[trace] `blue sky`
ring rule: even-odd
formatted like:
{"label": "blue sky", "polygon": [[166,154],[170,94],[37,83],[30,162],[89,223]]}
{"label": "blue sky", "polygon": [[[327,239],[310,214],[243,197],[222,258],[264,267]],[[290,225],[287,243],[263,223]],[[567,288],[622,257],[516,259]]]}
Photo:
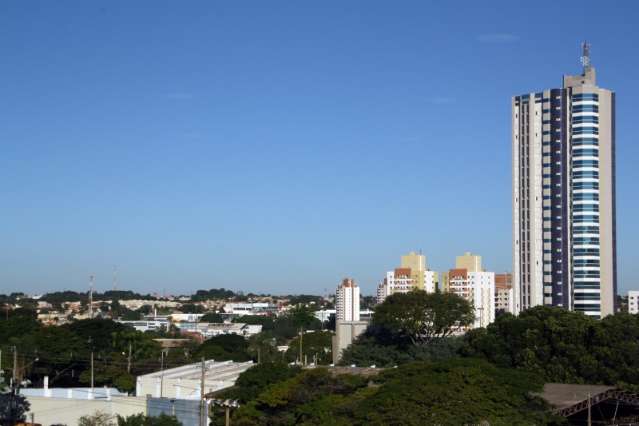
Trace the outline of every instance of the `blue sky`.
{"label": "blue sky", "polygon": [[98,290],[111,288],[113,265],[117,265],[120,287],[147,292],[187,293],[199,288],[224,287],[246,291],[284,293],[324,293],[346,276],[353,276],[368,294],[405,251],[423,249],[433,270],[452,268],[455,256],[467,250],[482,254],[488,270],[511,270],[510,96],[560,85],[562,74],[579,72],[579,42],[588,38],[600,85],[617,91],[618,217],[619,289],[639,288],[637,254],[639,202],[632,184],[637,180],[634,101],[639,98],[638,10],[635,2],[426,2],[328,1],[322,2],[4,1],[0,6],[0,195],[0,292],[63,289],[86,290],[89,274],[95,274]]}

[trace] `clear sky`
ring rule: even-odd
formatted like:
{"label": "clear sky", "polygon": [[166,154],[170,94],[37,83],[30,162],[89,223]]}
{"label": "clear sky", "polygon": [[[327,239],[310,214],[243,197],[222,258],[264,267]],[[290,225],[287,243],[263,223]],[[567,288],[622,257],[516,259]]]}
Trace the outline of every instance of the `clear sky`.
{"label": "clear sky", "polygon": [[636,103],[639,98],[639,2],[341,1],[200,1],[13,1],[0,3],[0,291],[38,292],[59,289],[87,290],[88,275],[94,273],[99,291],[111,288],[113,267],[117,264],[119,287],[148,292],[187,293],[199,288],[224,287],[246,291],[281,293],[321,293],[332,290],[344,276],[353,276],[367,294],[405,252],[422,249],[432,270],[452,268],[455,256],[469,250],[481,254],[488,270],[511,270],[511,185],[510,96],[560,86],[563,73],[579,73],[579,42],[589,40],[600,85],[617,91],[618,237],[620,291],[639,287],[637,169],[634,159],[638,158]]}

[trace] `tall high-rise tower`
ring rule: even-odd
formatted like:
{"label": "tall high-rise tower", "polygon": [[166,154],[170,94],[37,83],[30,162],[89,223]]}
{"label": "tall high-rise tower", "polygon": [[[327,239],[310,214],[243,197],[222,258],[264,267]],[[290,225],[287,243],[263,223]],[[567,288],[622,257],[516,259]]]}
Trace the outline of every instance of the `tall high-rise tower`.
{"label": "tall high-rise tower", "polygon": [[353,279],[346,278],[337,286],[336,297],[336,321],[360,321],[360,292],[359,288]]}
{"label": "tall high-rise tower", "polygon": [[615,93],[597,86],[595,71],[590,62],[589,44],[584,43],[582,56],[583,72],[576,76],[564,75],[562,88],[515,96],[512,100],[513,200],[513,286],[515,293],[515,312],[538,305],[560,306],[598,318],[613,313],[617,288],[616,275],[615,172]]}

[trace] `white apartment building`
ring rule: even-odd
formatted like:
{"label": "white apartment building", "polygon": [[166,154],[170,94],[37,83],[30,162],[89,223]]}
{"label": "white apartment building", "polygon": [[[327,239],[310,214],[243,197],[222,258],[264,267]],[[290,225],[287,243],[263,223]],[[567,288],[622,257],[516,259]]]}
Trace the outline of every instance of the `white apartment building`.
{"label": "white apartment building", "polygon": [[346,278],[338,285],[336,293],[336,321],[360,321],[360,290],[356,283],[351,278]]}
{"label": "white apartment building", "polygon": [[471,302],[475,310],[475,319],[472,328],[486,327],[495,320],[495,272],[475,271],[470,272],[465,269],[451,269],[448,275],[448,291],[456,294]]}
{"label": "white apartment building", "polygon": [[438,273],[427,269],[425,256],[412,252],[402,257],[400,267],[386,273],[386,278],[377,286],[377,304],[382,303],[390,295],[396,293],[407,293],[412,290],[417,289],[421,289],[429,293],[435,292],[438,281]]}
{"label": "white apartment building", "polygon": [[639,314],[639,291],[629,291],[628,294],[628,312],[631,314]]}

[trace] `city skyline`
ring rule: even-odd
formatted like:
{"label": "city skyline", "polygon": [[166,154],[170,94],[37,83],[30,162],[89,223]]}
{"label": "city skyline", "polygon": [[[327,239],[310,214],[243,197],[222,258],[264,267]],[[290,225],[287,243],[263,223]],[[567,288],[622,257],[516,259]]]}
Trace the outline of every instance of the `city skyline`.
{"label": "city skyline", "polygon": [[[507,23],[523,13],[540,18],[547,7],[524,9],[496,1],[501,16],[494,17],[480,6],[470,6],[457,22],[454,6],[410,3],[401,11],[376,3],[345,6],[262,6],[199,5],[188,11],[159,6],[149,15],[150,4],[95,6],[77,3],[74,7],[42,5],[36,10],[11,2],[0,19],[7,35],[0,44],[8,59],[0,89],[6,100],[0,110],[6,119],[0,130],[4,154],[0,160],[0,183],[4,197],[0,278],[2,290],[35,293],[64,289],[88,291],[88,275],[95,274],[97,290],[111,289],[114,265],[118,268],[118,287],[144,292],[188,293],[200,288],[223,287],[254,292],[323,294],[344,277],[353,277],[365,294],[373,294],[380,276],[395,265],[397,256],[422,249],[434,270],[446,270],[456,253],[479,252],[492,272],[511,271],[510,96],[559,86],[561,75],[579,71],[579,42],[590,40],[599,84],[617,92],[617,171],[618,293],[639,288],[632,247],[639,236],[639,226],[633,220],[639,209],[632,186],[637,172],[630,161],[639,151],[633,140],[632,102],[639,91],[628,71],[639,65],[633,40],[639,31],[623,19],[629,10],[612,6],[574,9],[568,1],[552,10],[569,9],[575,20],[557,29],[542,18],[534,31]],[[137,21],[147,18],[153,24],[142,31]],[[459,25],[459,31],[448,32],[451,21]]]}

